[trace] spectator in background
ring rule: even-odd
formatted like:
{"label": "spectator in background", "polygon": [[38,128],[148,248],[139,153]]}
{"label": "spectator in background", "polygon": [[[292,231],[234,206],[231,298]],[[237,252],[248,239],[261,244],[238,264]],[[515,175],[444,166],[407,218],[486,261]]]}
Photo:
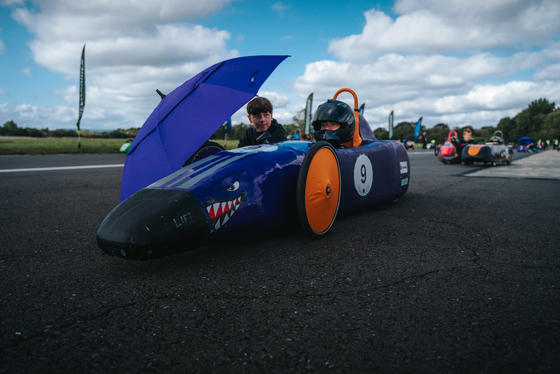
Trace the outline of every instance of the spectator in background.
{"label": "spectator in background", "polygon": [[408,149],[414,150],[414,142],[412,140],[408,140],[406,144],[405,148]]}

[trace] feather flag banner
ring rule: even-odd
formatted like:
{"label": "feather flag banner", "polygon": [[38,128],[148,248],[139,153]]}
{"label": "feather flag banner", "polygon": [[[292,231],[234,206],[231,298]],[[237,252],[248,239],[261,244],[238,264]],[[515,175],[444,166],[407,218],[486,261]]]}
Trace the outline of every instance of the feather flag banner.
{"label": "feather flag banner", "polygon": [[310,127],[312,120],[312,109],[313,97],[313,93],[311,93],[308,97],[307,99],[305,111],[305,134],[309,134]]}
{"label": "feather flag banner", "polygon": [[414,137],[414,141],[415,141],[419,138],[421,130],[421,126],[422,118],[421,116],[420,118],[416,124],[415,128]]}
{"label": "feather flag banner", "polygon": [[80,122],[82,117],[85,104],[86,95],[85,90],[85,44],[82,51],[80,69],[80,78],[79,101],[79,116],[77,124],[77,129],[80,130]]}
{"label": "feather flag banner", "polygon": [[392,139],[393,133],[393,128],[394,114],[392,110],[389,116],[388,123],[389,139]]}

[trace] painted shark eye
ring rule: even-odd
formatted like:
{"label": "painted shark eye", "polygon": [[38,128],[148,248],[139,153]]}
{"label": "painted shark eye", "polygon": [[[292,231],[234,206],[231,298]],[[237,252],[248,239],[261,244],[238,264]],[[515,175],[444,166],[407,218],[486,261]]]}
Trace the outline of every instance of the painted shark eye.
{"label": "painted shark eye", "polygon": [[237,181],[233,183],[233,185],[228,188],[227,191],[234,191],[238,190],[240,186],[239,181]]}

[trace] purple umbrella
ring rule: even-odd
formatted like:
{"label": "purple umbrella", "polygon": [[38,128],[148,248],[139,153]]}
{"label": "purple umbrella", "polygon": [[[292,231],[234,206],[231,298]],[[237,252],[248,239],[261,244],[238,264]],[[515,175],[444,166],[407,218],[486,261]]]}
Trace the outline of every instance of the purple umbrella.
{"label": "purple umbrella", "polygon": [[250,56],[227,60],[216,64],[199,73],[164,97],[143,125],[130,148],[124,167],[121,186],[121,202],[143,188],[181,168],[186,160],[232,115],[255,96],[262,84],[275,69],[287,56]]}

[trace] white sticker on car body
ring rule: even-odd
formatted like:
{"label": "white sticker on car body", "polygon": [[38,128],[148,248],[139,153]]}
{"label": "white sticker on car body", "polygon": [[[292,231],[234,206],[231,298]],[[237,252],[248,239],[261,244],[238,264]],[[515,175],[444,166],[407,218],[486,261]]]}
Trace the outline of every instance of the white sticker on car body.
{"label": "white sticker on car body", "polygon": [[406,161],[401,161],[400,164],[400,172],[401,174],[408,173],[408,162]]}

